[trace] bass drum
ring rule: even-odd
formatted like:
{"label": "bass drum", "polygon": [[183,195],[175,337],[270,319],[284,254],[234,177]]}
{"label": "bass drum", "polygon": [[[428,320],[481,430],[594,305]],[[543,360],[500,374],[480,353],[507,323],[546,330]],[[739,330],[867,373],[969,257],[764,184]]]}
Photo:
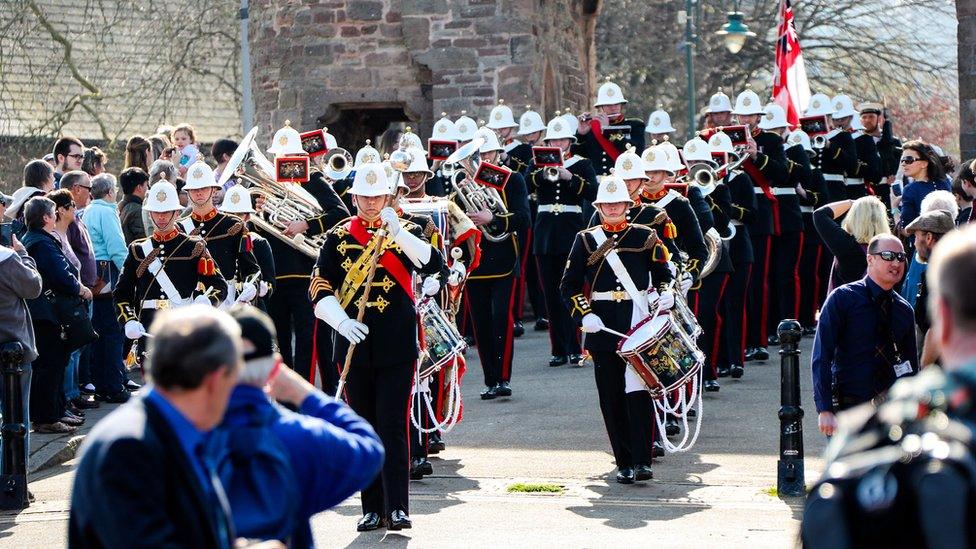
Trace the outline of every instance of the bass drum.
{"label": "bass drum", "polygon": [[671,314],[664,313],[644,319],[629,331],[626,338],[619,342],[617,352],[639,376],[655,398],[662,398],[670,392],[681,388],[698,374],[704,362],[704,356],[683,331]]}

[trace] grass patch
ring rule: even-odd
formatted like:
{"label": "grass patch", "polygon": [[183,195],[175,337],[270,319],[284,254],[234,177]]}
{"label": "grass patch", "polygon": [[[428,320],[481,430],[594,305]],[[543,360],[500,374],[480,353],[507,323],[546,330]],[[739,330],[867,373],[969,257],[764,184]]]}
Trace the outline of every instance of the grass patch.
{"label": "grass patch", "polygon": [[512,493],[551,493],[558,494],[564,492],[565,488],[561,485],[549,483],[516,483],[507,487],[507,492]]}
{"label": "grass patch", "polygon": [[777,487],[773,486],[775,487],[770,487],[765,489],[761,491],[762,493],[775,498],[779,497],[778,491]]}

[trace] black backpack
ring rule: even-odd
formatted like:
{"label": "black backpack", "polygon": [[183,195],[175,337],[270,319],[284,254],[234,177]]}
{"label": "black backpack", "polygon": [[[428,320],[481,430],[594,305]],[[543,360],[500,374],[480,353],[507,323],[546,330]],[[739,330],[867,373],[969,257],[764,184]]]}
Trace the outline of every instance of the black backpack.
{"label": "black backpack", "polygon": [[825,475],[812,488],[807,498],[801,530],[803,547],[839,549],[863,547],[960,548],[976,546],[976,450],[971,400],[976,396],[976,381],[963,374],[948,376],[934,370],[893,386],[888,400],[830,444]]}

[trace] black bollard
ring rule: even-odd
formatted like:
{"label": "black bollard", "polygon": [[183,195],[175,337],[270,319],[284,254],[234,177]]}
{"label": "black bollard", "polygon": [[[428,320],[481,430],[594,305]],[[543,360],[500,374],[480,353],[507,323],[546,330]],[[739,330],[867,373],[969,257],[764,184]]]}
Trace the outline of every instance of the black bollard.
{"label": "black bollard", "polygon": [[779,410],[780,430],[780,457],[778,463],[777,490],[779,495],[792,496],[805,496],[805,488],[803,433],[802,425],[803,411],[800,404],[799,359],[800,352],[798,346],[803,333],[800,323],[792,319],[787,319],[780,322],[777,329],[781,347],[779,352],[781,357],[781,406]]}
{"label": "black bollard", "polygon": [[25,353],[23,345],[18,342],[8,342],[0,346],[0,374],[2,374],[2,408],[3,422],[0,431],[2,438],[2,454],[0,460],[0,510],[19,510],[28,507],[27,470],[25,445],[28,426],[24,423],[23,410],[23,400],[26,396],[21,391],[21,379],[24,374],[23,362]]}

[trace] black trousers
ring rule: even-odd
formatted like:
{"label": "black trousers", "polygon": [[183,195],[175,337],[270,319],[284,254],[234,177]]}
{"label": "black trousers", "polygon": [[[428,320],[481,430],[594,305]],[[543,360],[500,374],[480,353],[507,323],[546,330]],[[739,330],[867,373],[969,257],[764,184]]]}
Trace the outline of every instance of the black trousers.
{"label": "black trousers", "polygon": [[340,336],[326,323],[316,318],[314,328],[314,335],[315,341],[314,345],[320,379],[320,384],[323,391],[330,395],[334,395],[337,387],[341,369],[344,364],[344,356],[337,361],[333,355],[335,338]]}
{"label": "black trousers", "polygon": [[524,252],[519,256],[520,272],[516,294],[515,310],[514,314],[516,319],[521,320],[524,310],[524,301],[527,296],[535,319],[546,318],[545,298],[542,291],[538,269],[538,264],[533,253],[531,253],[532,239],[533,233],[531,229],[524,231],[525,237],[520,239],[520,248]]}
{"label": "black trousers", "polygon": [[723,312],[723,322],[720,330],[722,342],[719,349],[719,355],[717,364],[724,366],[735,364],[743,365],[745,361],[745,352],[746,340],[745,328],[747,315],[746,310],[747,294],[753,263],[733,263],[734,271],[730,274],[721,305]]}
{"label": "black trousers", "polygon": [[381,473],[361,494],[362,509],[364,514],[374,512],[384,516],[397,509],[409,513],[409,471],[410,445],[407,432],[408,410],[414,372],[414,362],[410,361],[392,365],[388,368],[376,369],[367,364],[353,364],[350,369],[345,389],[351,408],[370,423],[383,443],[386,455]]}
{"label": "black trousers", "polygon": [[601,409],[617,468],[639,465],[649,465],[651,461],[651,445],[654,439],[653,418],[654,411],[651,396],[647,391],[625,393],[624,373],[627,364],[614,352],[590,350],[594,363],[594,372]]}
{"label": "black trousers", "polygon": [[804,327],[812,327],[816,325],[816,313],[821,303],[822,286],[826,286],[826,280],[821,278],[821,272],[820,263],[823,258],[823,246],[817,236],[805,232],[804,236],[799,268],[800,288],[799,320]]}
{"label": "black trousers", "polygon": [[799,313],[800,293],[803,289],[800,284],[799,273],[799,265],[804,238],[802,232],[791,232],[773,236],[771,243],[769,280],[770,284],[770,303],[767,324],[768,332],[775,333],[780,320],[798,318]]}
{"label": "black trousers", "polygon": [[722,306],[723,298],[729,278],[729,272],[712,272],[702,280],[702,284],[698,292],[698,305],[697,318],[703,332],[698,338],[697,343],[699,348],[705,355],[704,376],[706,380],[717,380],[717,364],[719,345],[719,335],[723,322],[724,312]]}
{"label": "black trousers", "polygon": [[768,307],[768,275],[770,264],[770,235],[754,236],[750,235],[754,253],[754,262],[749,280],[747,304],[746,347],[766,347],[768,343],[767,331]]}
{"label": "black trousers", "polygon": [[64,377],[70,354],[60,337],[60,327],[51,322],[39,321],[34,323],[35,341],[38,356],[32,363],[32,376],[30,388],[29,403],[30,418],[34,423],[45,424],[57,422],[64,416],[66,403],[63,389]]}
{"label": "black trousers", "polygon": [[560,295],[559,285],[567,263],[568,254],[546,254],[536,256],[538,263],[549,320],[549,335],[552,355],[563,356],[582,353],[576,325]]}
{"label": "black trousers", "polygon": [[[277,333],[279,349],[285,363],[306,379],[310,379],[313,356],[313,334],[315,319],[312,305],[308,295],[309,285],[309,278],[279,279],[277,286],[271,296],[269,313],[274,323]],[[294,347],[291,341],[294,336]]]}
{"label": "black trousers", "polygon": [[502,381],[510,381],[513,349],[513,308],[515,288],[515,277],[511,275],[494,279],[469,279],[466,286],[465,300],[467,308],[472,320],[477,349],[483,368],[485,385],[491,387]]}

